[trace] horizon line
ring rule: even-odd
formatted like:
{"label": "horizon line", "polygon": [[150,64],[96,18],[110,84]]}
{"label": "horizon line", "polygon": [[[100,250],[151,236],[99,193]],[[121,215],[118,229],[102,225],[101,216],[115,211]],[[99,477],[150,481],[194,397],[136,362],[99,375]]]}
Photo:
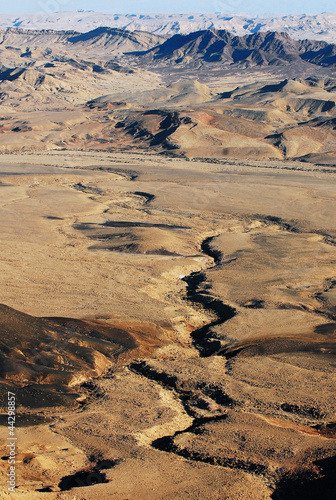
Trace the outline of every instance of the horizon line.
{"label": "horizon line", "polygon": [[300,12],[288,14],[282,13],[266,13],[262,14],[258,13],[249,14],[244,12],[237,12],[237,13],[225,11],[203,12],[198,11],[182,12],[173,12],[169,11],[165,12],[147,12],[143,11],[137,12],[133,11],[127,12],[99,11],[91,9],[75,9],[73,10],[64,10],[52,12],[39,11],[35,12],[11,13],[0,13],[0,17],[5,16],[21,16],[44,15],[52,15],[72,13],[88,13],[121,16],[137,16],[142,15],[151,16],[158,16],[175,15],[179,16],[194,15],[208,16],[221,15],[233,18],[234,17],[266,18],[275,17],[279,17],[312,16],[328,14],[336,15],[336,12],[326,11],[310,13]]}

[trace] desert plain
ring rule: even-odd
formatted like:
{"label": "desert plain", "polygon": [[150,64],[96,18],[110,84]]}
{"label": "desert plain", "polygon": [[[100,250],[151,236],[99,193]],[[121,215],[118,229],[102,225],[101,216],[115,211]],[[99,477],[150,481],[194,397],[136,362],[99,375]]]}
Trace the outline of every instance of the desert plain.
{"label": "desert plain", "polygon": [[[210,31],[199,35],[196,46],[176,49],[183,69],[168,50],[172,43],[145,32],[125,36],[121,31],[79,35],[62,32],[31,32],[13,29],[2,33],[1,105],[0,151],[0,297],[1,498],[11,498],[7,488],[7,391],[16,393],[17,479],[15,499],[108,499],[129,500],[188,499],[192,500],[331,499],[335,497],[336,434],[335,393],[336,276],[335,161],[336,80],[334,66],[300,59],[298,46],[281,35],[261,40],[269,49],[254,49],[249,58],[213,66],[201,52],[214,36],[217,44],[229,35]],[[279,46],[290,47],[287,64]]]}

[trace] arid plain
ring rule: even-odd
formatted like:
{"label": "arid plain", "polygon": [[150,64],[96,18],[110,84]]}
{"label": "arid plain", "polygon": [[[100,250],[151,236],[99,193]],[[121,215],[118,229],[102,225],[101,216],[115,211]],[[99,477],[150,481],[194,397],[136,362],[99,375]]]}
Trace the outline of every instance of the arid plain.
{"label": "arid plain", "polygon": [[[1,420],[1,498],[10,498],[6,490],[7,456],[6,391],[17,393],[17,498],[38,499],[229,499],[296,499],[335,498],[335,437],[336,229],[335,148],[336,86],[334,65],[298,59],[303,49],[281,35],[267,38],[269,61],[258,45],[243,62],[234,56],[219,69],[200,55],[206,45],[223,40],[223,33],[205,32],[184,54],[182,45],[176,49],[183,69],[169,56],[172,42],[146,33],[127,34],[106,31],[95,35],[9,30],[2,33],[0,168],[0,298]],[[165,53],[164,63],[157,54],[153,60],[150,49]]]}

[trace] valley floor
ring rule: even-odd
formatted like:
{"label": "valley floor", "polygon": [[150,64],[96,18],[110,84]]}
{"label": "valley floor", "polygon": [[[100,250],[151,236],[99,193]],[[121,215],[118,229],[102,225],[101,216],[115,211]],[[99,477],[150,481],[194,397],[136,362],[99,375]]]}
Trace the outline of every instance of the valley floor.
{"label": "valley floor", "polygon": [[8,389],[17,394],[17,498],[150,500],[167,499],[304,499],[334,498],[336,449],[335,433],[336,275],[336,181],[334,165],[281,161],[189,160],[135,152],[105,152],[52,151],[38,153],[2,154],[0,158],[0,305],[1,407],[1,498],[10,498],[6,491],[7,458],[6,441],[8,432],[4,416]]}

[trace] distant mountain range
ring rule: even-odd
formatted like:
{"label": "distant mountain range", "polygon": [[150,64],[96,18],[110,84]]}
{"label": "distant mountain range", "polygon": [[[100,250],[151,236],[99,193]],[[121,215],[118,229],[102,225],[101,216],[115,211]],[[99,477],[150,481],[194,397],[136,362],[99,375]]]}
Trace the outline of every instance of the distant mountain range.
{"label": "distant mountain range", "polygon": [[18,28],[7,30],[0,30],[0,43],[2,47],[3,65],[5,59],[13,59],[14,53],[19,56],[20,66],[24,69],[37,66],[40,58],[48,56],[51,62],[68,60],[67,52],[73,50],[81,58],[71,64],[86,68],[89,63],[82,58],[93,57],[102,61],[109,61],[106,68],[113,69],[120,63],[151,70],[164,67],[193,69],[210,68],[226,69],[230,66],[240,68],[275,66],[290,66],[294,64],[296,68],[313,65],[328,68],[334,73],[336,66],[336,45],[324,41],[302,40],[294,40],[286,33],[268,32],[242,36],[237,36],[225,30],[203,30],[183,35],[179,34],[169,37],[165,37],[141,31],[130,32],[126,30],[101,27],[86,33],[70,31],[65,32],[24,30]]}
{"label": "distant mountain range", "polygon": [[0,28],[9,28],[13,27],[36,30],[44,29],[61,30],[73,30],[79,32],[86,32],[102,26],[107,27],[123,29],[130,31],[145,31],[161,35],[187,34],[192,32],[211,29],[221,30],[225,29],[231,33],[240,36],[268,31],[287,32],[294,40],[309,39],[322,40],[332,43],[336,42],[336,13],[326,13],[315,15],[302,15],[268,18],[261,18],[231,15],[222,13],[206,14],[108,14],[91,11],[72,11],[55,13],[24,15],[20,16],[0,14]]}

